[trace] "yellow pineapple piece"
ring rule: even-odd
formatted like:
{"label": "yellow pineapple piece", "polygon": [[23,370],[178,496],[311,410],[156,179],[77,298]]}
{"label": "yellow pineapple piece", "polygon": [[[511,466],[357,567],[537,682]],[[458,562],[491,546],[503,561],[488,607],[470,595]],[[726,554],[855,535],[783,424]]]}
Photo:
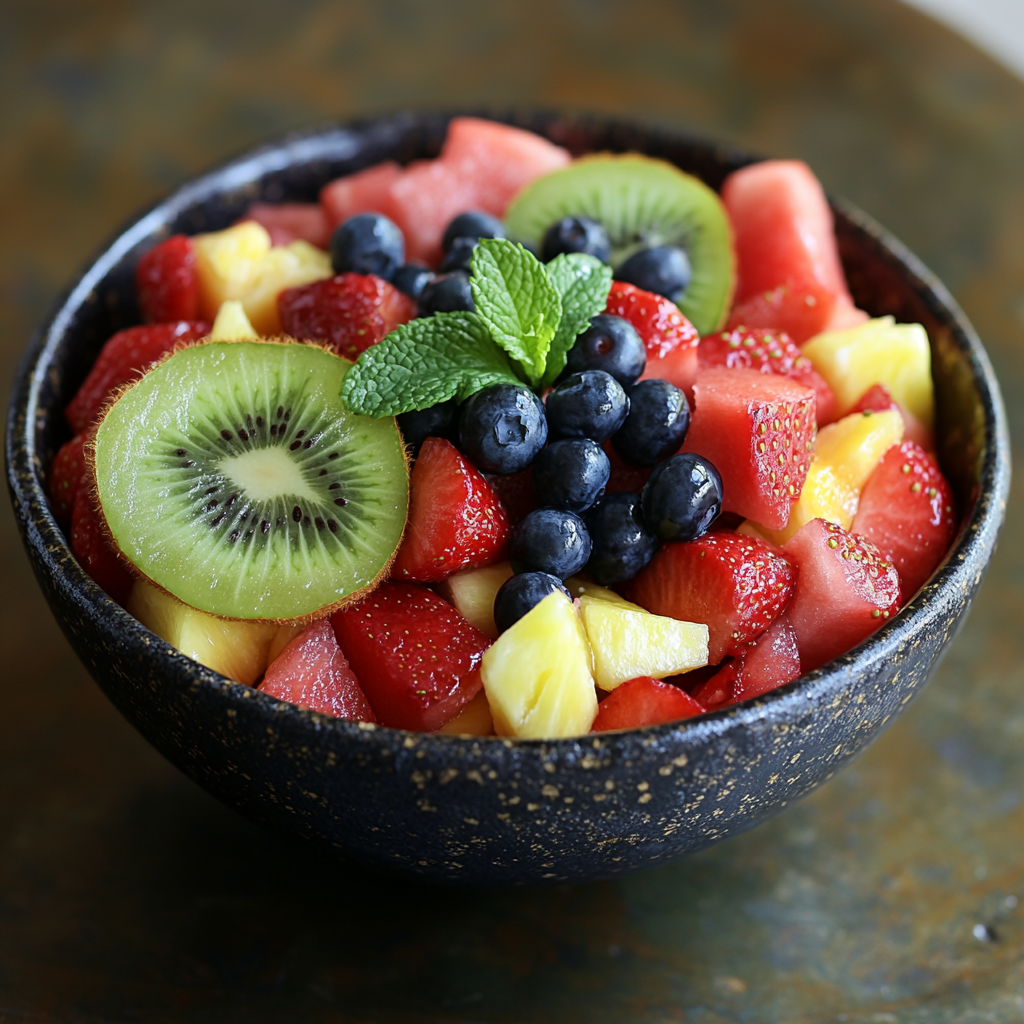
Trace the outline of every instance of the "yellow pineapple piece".
{"label": "yellow pineapple piece", "polygon": [[259,338],[244,311],[242,304],[236,300],[228,300],[221,304],[213,324],[210,337],[210,341],[229,341]]}
{"label": "yellow pineapple piece", "polygon": [[590,666],[590,651],[580,618],[572,602],[557,590],[546,597],[500,636],[484,654],[481,665],[481,674],[497,735],[535,738],[552,738],[583,735],[589,731],[597,712],[596,692]]}
{"label": "yellow pineapple piece", "polygon": [[783,544],[813,518],[822,518],[849,530],[857,510],[860,493],[882,457],[891,446],[902,442],[904,426],[901,415],[895,410],[873,413],[854,413],[823,428],[817,434],[815,450],[804,486],[798,500],[792,509],[788,523],[782,530],[773,531],[755,523],[756,531],[775,544]]}
{"label": "yellow pineapple piece", "polygon": [[495,597],[502,584],[514,574],[508,562],[502,562],[494,565],[462,571],[449,576],[439,587],[440,594],[458,610],[463,617],[492,640],[499,636],[493,613]]}
{"label": "yellow pineapple piece", "polygon": [[277,624],[220,619],[188,606],[143,580],[135,580],[126,608],[140,623],[181,652],[220,674],[250,686],[262,675],[268,663],[268,651],[278,629]]}
{"label": "yellow pineapple piece", "polygon": [[453,735],[484,736],[495,734],[492,715],[485,691],[482,690],[471,700],[457,717],[440,728],[438,732]]}
{"label": "yellow pineapple piece", "polygon": [[850,329],[819,334],[802,346],[802,354],[807,356],[835,393],[840,416],[852,409],[868,389],[876,384],[883,384],[894,399],[928,428],[934,425],[934,398],[928,335],[921,324],[898,324],[889,316],[871,320]]}
{"label": "yellow pineapple piece", "polygon": [[305,285],[333,275],[329,254],[302,240],[296,240],[286,246],[271,248],[262,261],[259,274],[242,301],[247,314],[257,332],[265,336],[281,333],[282,328],[277,305],[277,296],[285,289]]}

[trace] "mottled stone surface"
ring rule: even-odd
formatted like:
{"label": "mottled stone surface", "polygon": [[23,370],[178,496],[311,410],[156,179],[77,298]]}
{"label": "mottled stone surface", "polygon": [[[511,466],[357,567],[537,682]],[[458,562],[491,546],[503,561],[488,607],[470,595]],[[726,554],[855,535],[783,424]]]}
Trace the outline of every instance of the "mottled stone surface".
{"label": "mottled stone surface", "polygon": [[[432,889],[341,869],[245,824],[177,775],[117,715],[87,678],[50,621],[4,511],[4,687],[0,950],[0,1020],[613,1021],[1010,1021],[1023,1018],[1024,780],[1021,517],[1012,501],[1002,548],[969,624],[923,697],[855,766],[769,824],[677,864],[611,883],[543,891],[470,893]],[[946,280],[980,330],[1001,376],[1020,450],[1024,365],[1020,349],[1024,270],[1024,88],[951,36],[889,3],[588,3],[499,5],[387,3],[360,10],[349,4],[9,4],[0,11],[0,159],[4,230],[0,246],[0,324],[5,380],[43,305],[110,228],[143,202],[233,149],[309,121],[405,106],[511,102],[609,110],[703,131],[766,152],[807,157],[833,192],[847,195],[896,232]]]}

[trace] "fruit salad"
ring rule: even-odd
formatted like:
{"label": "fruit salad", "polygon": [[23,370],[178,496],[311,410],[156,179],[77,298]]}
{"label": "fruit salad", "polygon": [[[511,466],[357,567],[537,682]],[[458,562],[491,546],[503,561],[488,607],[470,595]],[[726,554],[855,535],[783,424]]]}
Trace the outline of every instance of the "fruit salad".
{"label": "fruit salad", "polygon": [[933,452],[934,405],[929,342],[923,326],[870,317],[856,307],[843,275],[827,200],[812,172],[798,161],[766,161],[733,172],[719,193],[670,164],[635,153],[578,157],[529,132],[475,118],[455,118],[437,159],[377,165],[325,184],[318,204],[254,204],[241,221],[218,232],[166,238],[142,256],[135,272],[142,323],[110,337],[65,414],[73,436],[54,457],[47,482],[53,508],[81,565],[110,596],[166,642],[225,676],[316,713],[396,728],[477,736],[552,738],[667,723],[719,710],[785,685],[864,641],[917,593],[947,553],[957,526],[952,493]]}

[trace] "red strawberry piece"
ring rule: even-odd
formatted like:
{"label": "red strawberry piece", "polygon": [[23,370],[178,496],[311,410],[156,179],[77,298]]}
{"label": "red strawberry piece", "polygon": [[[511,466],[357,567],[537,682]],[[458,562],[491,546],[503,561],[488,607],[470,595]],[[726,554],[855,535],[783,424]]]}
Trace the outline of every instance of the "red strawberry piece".
{"label": "red strawberry piece", "polygon": [[338,643],[330,619],[321,619],[289,643],[268,668],[258,689],[284,701],[342,719],[376,722],[376,717],[358,681]]}
{"label": "red strawberry piece", "polygon": [[717,530],[694,541],[664,545],[648,566],[622,589],[626,597],[652,613],[707,624],[709,629],[709,664],[719,663],[726,655],[743,653],[750,642],[762,634],[786,606],[794,592],[796,572],[793,566],[767,544],[757,539]]}
{"label": "red strawberry piece", "polygon": [[715,465],[723,479],[723,509],[750,518],[772,530],[784,528],[805,481],[815,434],[815,392],[790,378],[750,370],[713,368],[701,371],[694,387],[694,408],[683,450],[704,456]]}
{"label": "red strawberry piece", "polygon": [[883,625],[899,607],[900,583],[898,572],[870,540],[821,519],[814,519],[801,528],[783,547],[782,552],[799,570],[794,594],[788,617],[796,633],[802,668],[805,672],[813,670],[854,647]]}
{"label": "red strawberry piece", "polygon": [[662,724],[703,714],[706,708],[684,691],[673,685],[648,677],[638,677],[624,682],[600,703],[597,715],[592,726],[593,732],[633,728]]}
{"label": "red strawberry piece", "polygon": [[765,633],[749,645],[746,653],[723,666],[718,673],[692,692],[694,697],[711,711],[752,698],[795,680],[802,674],[796,636],[785,611],[775,620]]}
{"label": "red strawberry piece", "polygon": [[392,578],[427,583],[438,582],[457,571],[491,564],[503,557],[509,534],[508,518],[498,498],[484,477],[446,439],[427,437],[422,446],[410,478],[410,508],[407,531],[392,568]]}
{"label": "red strawberry piece", "polygon": [[107,341],[87,377],[65,411],[67,421],[76,433],[84,431],[96,418],[107,401],[118,388],[139,376],[151,365],[179,345],[184,345],[204,337],[210,333],[211,324],[201,321],[177,321],[129,328],[116,333]]}
{"label": "red strawberry piece", "polygon": [[319,199],[331,226],[335,227],[350,217],[362,212],[379,212],[391,217],[390,200],[390,186],[401,177],[404,170],[394,161],[386,161],[350,175],[336,179],[322,188]]}
{"label": "red strawberry piece", "polygon": [[606,493],[622,492],[639,494],[648,481],[652,471],[651,467],[636,467],[625,462],[619,455],[610,441],[606,441],[602,446],[608,456],[611,467],[611,471],[608,483],[606,487]]}
{"label": "red strawberry piece", "polygon": [[278,297],[278,307],[284,332],[297,338],[324,341],[338,354],[353,360],[396,327],[414,318],[418,308],[413,300],[376,275],[345,273],[307,285],[282,291]]}
{"label": "red strawberry piece", "polygon": [[872,386],[861,397],[856,405],[850,410],[849,414],[857,412],[875,412],[895,410],[899,412],[904,422],[904,440],[915,442],[928,453],[934,450],[933,432],[912,414],[899,405],[884,385],[879,383]]}
{"label": "red strawberry piece", "polygon": [[718,367],[733,369],[744,368],[787,377],[813,389],[816,395],[816,416],[819,425],[833,420],[836,401],[832,390],[807,357],[802,356],[799,348],[786,333],[763,328],[738,327],[701,338],[698,350],[699,369]]}
{"label": "red strawberry piece", "polygon": [[533,487],[531,466],[517,473],[505,475],[497,474],[485,474],[485,478],[500,501],[506,513],[509,525],[513,526],[539,507]]}
{"label": "red strawberry piece", "polygon": [[382,725],[419,731],[435,731],[456,717],[482,687],[478,664],[491,641],[462,617],[453,607],[424,586],[387,581],[361,601],[335,613],[331,620],[341,647]]}
{"label": "red strawberry piece", "polygon": [[70,524],[74,502],[86,474],[87,467],[84,448],[92,436],[92,431],[83,431],[62,446],[55,456],[51,465],[48,483],[51,509],[58,522],[65,528]]}
{"label": "red strawberry piece", "polygon": [[901,578],[903,601],[912,597],[929,578],[946,553],[955,534],[957,525],[952,491],[934,459],[913,441],[906,441],[889,449],[868,481],[861,494],[852,530],[874,543],[895,566]]}
{"label": "red strawberry piece", "polygon": [[199,297],[195,250],[191,239],[183,235],[175,235],[158,244],[141,257],[136,269],[136,288],[139,305],[145,320],[152,323],[166,323],[176,321],[198,319]]}
{"label": "red strawberry piece", "polygon": [[132,579],[110,544],[102,527],[100,515],[95,506],[96,498],[91,486],[81,486],[75,498],[72,512],[70,542],[71,550],[82,567],[107,594],[120,604],[124,604],[128,597],[132,584]]}
{"label": "red strawberry piece", "polygon": [[244,219],[254,221],[267,229],[273,246],[285,246],[296,240],[305,241],[321,249],[327,249],[330,241],[332,226],[325,209],[319,203],[290,203],[270,204],[257,202],[250,206]]}

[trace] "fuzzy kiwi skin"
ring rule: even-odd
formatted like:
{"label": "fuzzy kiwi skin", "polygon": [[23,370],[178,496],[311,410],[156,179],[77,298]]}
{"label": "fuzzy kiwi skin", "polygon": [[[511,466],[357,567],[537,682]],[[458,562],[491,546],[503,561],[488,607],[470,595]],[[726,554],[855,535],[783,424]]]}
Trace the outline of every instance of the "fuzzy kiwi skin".
{"label": "fuzzy kiwi skin", "polygon": [[[100,426],[120,399],[137,385],[150,372],[168,360],[179,351],[212,343],[221,344],[245,343],[254,344],[303,345],[321,350],[343,362],[351,362],[338,355],[325,343],[296,339],[285,335],[264,338],[218,339],[213,341],[208,337],[176,346],[147,368],[142,375],[118,388],[105,405],[96,421],[93,436],[84,447],[86,470],[83,486],[87,486],[97,514],[100,528],[105,540],[133,578],[141,579],[179,603],[187,604],[137,567],[119,546],[108,523],[99,498],[95,441]],[[362,599],[378,587],[389,575],[408,526],[408,517],[411,458],[405,442],[399,445],[405,468],[405,495],[406,521],[396,546],[377,574],[369,583],[334,602],[300,616],[277,618],[246,618],[225,615],[202,609],[203,613],[223,620],[283,624],[308,625]],[[395,421],[394,426],[401,441],[401,434]]]}

